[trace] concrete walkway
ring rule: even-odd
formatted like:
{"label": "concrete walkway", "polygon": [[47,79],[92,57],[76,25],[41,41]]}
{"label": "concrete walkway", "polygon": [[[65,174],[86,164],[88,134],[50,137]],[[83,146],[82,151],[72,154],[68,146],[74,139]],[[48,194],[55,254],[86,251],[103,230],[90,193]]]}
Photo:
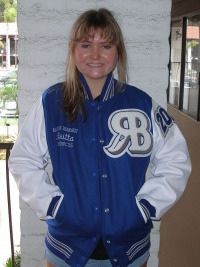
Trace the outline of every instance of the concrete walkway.
{"label": "concrete walkway", "polygon": [[[10,241],[9,224],[8,216],[7,197],[6,176],[6,161],[4,160],[0,160],[0,267],[4,267],[4,265],[6,261],[11,255]],[[12,215],[13,233],[14,237],[15,251],[19,251],[20,249],[19,244],[20,246],[20,219],[19,198],[18,190],[17,188],[14,180],[12,176],[10,174],[10,181],[11,199]]]}
{"label": "concrete walkway", "polygon": [[200,123],[196,121],[179,111],[169,106],[168,108],[168,112],[175,120],[186,139],[190,153],[193,169],[185,191],[183,195],[176,205],[162,218],[161,225],[161,239],[159,257],[160,260],[159,267],[183,267],[200,266],[200,194]]}

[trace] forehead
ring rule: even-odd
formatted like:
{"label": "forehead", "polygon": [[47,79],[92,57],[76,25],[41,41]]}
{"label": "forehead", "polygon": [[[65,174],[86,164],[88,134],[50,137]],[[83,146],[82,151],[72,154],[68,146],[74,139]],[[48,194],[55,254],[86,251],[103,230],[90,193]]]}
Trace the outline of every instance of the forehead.
{"label": "forehead", "polygon": [[87,41],[95,43],[104,42],[109,42],[108,38],[100,33],[98,32],[94,33],[94,35],[90,36],[87,36],[89,37],[83,39],[82,41]]}
{"label": "forehead", "polygon": [[104,42],[112,42],[113,40],[113,36],[104,29],[99,28],[95,29],[96,28],[90,28],[90,29],[81,33],[80,31],[77,35],[77,41],[98,41],[100,40]]}

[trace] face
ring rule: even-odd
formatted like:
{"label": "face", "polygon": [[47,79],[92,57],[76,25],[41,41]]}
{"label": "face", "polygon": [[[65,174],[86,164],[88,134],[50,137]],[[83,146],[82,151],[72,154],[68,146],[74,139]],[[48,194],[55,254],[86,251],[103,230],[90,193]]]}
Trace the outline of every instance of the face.
{"label": "face", "polygon": [[96,30],[93,35],[93,36],[86,40],[82,40],[77,43],[75,49],[75,63],[78,69],[84,76],[90,88],[90,84],[98,83],[103,85],[109,73],[114,70],[117,61],[118,55],[116,44],[112,44],[102,35],[100,30]]}

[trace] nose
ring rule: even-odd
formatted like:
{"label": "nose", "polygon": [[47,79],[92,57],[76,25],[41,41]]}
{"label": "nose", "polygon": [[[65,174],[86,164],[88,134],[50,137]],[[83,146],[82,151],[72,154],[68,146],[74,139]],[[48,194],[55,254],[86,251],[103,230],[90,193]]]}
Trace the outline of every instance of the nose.
{"label": "nose", "polygon": [[101,56],[100,48],[98,46],[94,46],[92,50],[91,57],[91,58],[96,60],[100,58]]}

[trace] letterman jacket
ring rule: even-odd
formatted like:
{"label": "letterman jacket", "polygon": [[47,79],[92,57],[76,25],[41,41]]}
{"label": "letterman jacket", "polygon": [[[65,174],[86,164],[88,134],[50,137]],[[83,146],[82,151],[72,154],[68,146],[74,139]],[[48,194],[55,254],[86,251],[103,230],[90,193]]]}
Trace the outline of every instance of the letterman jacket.
{"label": "letterman jacket", "polygon": [[[61,84],[57,84],[49,88],[36,103],[23,125],[11,154],[9,162],[10,170],[16,181],[22,198],[37,214],[41,220],[46,220],[48,227],[45,243],[52,252],[72,266],[76,267],[85,265],[97,244],[101,235],[112,266],[127,266],[147,251],[150,245],[149,237],[152,226],[152,219],[159,220],[164,213],[179,199],[185,188],[191,169],[191,165],[186,143],[176,124],[163,108],[159,106],[144,92],[127,84],[120,93],[116,92],[116,83],[111,72],[108,76],[102,91],[99,102],[93,101],[90,91],[82,74],[80,74],[85,95],[84,105],[86,114],[86,120],[85,124],[79,113],[74,123],[69,124],[63,111],[59,108],[59,100],[62,95]],[[45,168],[50,159],[53,169],[52,179],[48,175]],[[145,180],[145,175],[149,165],[152,176]]]}

